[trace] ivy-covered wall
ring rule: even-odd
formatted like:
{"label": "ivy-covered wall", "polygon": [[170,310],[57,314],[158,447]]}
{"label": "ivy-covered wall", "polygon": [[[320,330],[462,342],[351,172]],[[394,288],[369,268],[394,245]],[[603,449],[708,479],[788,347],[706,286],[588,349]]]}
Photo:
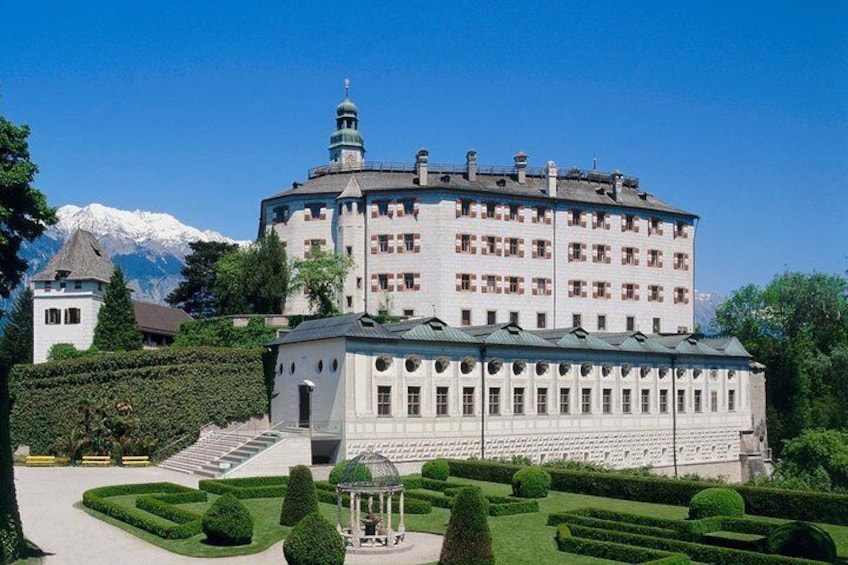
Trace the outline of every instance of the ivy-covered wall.
{"label": "ivy-covered wall", "polygon": [[154,439],[156,448],[161,448],[187,434],[197,434],[201,426],[210,422],[223,425],[229,422],[266,414],[269,405],[267,384],[263,372],[262,349],[174,348],[168,349],[101,355],[45,364],[16,366],[11,375],[12,410],[10,427],[13,445],[30,445],[32,453],[51,453],[55,451],[57,439],[67,435],[78,423],[81,404],[115,407],[121,403],[130,404],[137,427],[132,434]]}

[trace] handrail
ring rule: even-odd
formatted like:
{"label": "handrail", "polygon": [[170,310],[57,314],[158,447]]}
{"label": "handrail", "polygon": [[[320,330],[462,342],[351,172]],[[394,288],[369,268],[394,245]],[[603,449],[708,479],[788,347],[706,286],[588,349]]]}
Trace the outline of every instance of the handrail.
{"label": "handrail", "polygon": [[[189,432],[163,446],[156,449],[149,457],[153,460],[158,460],[157,456],[161,453],[183,441],[190,437],[194,436],[196,432]],[[201,430],[206,427],[214,424],[214,422],[208,422],[200,427],[200,431]],[[197,432],[199,436],[200,432]]]}

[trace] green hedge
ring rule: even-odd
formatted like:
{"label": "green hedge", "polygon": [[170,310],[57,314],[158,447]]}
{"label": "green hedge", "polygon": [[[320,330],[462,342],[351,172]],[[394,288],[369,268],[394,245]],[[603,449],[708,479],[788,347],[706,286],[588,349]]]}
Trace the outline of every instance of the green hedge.
{"label": "green hedge", "polygon": [[596,540],[573,537],[568,532],[568,528],[563,525],[557,530],[556,541],[559,551],[626,563],[648,565],[688,565],[692,563],[688,555],[657,550],[610,542],[601,542]]}
{"label": "green hedge", "polygon": [[[171,483],[148,483],[110,486],[91,489],[83,493],[83,502],[85,506],[165,539],[187,539],[202,532],[201,515],[192,513],[192,519],[188,520],[190,514],[184,510],[179,513],[173,513],[174,518],[185,521],[175,521],[168,517],[174,524],[164,524],[157,520],[152,520],[149,515],[149,511],[123,506],[108,500],[112,497],[130,495],[150,495],[160,493],[186,493],[191,492],[195,490]],[[161,510],[162,501],[156,501],[150,506]],[[153,501],[152,497],[138,496]]]}
{"label": "green hedge", "polygon": [[[704,482],[655,477],[634,476],[611,473],[549,469],[552,481],[551,490],[622,499],[681,506],[687,506],[695,494],[714,485]],[[848,525],[848,495],[806,492],[738,485],[727,485],[742,496],[749,514],[843,525]],[[513,474],[524,467],[517,465],[468,460],[449,460],[451,476],[507,484],[511,484]]]}
{"label": "green hedge", "polygon": [[705,489],[693,496],[689,504],[689,518],[694,520],[708,517],[719,516],[740,517],[745,514],[745,506],[744,501],[739,493],[731,488],[721,487],[714,487]]}
{"label": "green hedge", "polygon": [[231,479],[209,479],[200,481],[198,486],[200,490],[219,495],[232,494],[238,499],[273,498],[282,497],[287,493],[288,476],[264,476],[258,477]]}
{"label": "green hedge", "polygon": [[261,351],[204,348],[154,350],[102,355],[59,362],[16,366],[11,373],[11,393],[13,397],[10,426],[13,445],[29,445],[33,453],[53,453],[57,438],[66,436],[74,422],[80,399],[88,399],[94,404],[114,406],[119,402],[126,402],[133,406],[133,416],[139,422],[134,437],[152,437],[158,447],[163,447],[187,434],[197,434],[201,427],[209,422],[221,424],[265,414],[269,405]]}
{"label": "green hedge", "polygon": [[135,503],[136,508],[143,510],[178,524],[184,524],[202,518],[201,514],[190,511],[170,503],[164,501],[154,495],[143,495],[137,497]]}
{"label": "green hedge", "polygon": [[610,542],[670,552],[683,553],[696,561],[720,565],[821,565],[822,562],[753,552],[689,542],[642,535],[569,524],[568,526],[573,536],[586,539],[592,539],[606,543]]}

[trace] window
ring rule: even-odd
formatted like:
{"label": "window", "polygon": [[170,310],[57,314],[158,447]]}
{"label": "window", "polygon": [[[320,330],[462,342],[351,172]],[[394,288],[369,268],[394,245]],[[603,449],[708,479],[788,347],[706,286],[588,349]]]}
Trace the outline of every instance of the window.
{"label": "window", "polygon": [[486,275],[486,292],[491,293],[496,293],[496,275]]}
{"label": "window", "polygon": [[518,238],[508,238],[508,249],[506,255],[515,256],[519,255],[519,242]]}
{"label": "window", "polygon": [[548,291],[547,278],[536,278],[537,290],[538,295],[546,295]]}
{"label": "window", "polygon": [[407,388],[407,416],[421,416],[421,387],[417,386],[412,386]]}
{"label": "window", "polygon": [[449,414],[448,407],[448,401],[449,387],[436,387],[436,416],[446,416]]}
{"label": "window", "polygon": [[702,412],[702,390],[694,390],[694,412],[698,413]]}
{"label": "window", "polygon": [[686,390],[677,390],[677,413],[684,413],[686,405]]}
{"label": "window", "polygon": [[575,312],[572,316],[572,327],[578,327],[582,326],[582,314],[576,313]]}
{"label": "window", "polygon": [[464,416],[474,416],[474,387],[463,387],[462,400],[462,412]]}
{"label": "window", "polygon": [[626,319],[626,331],[635,331],[635,317],[633,316],[627,316]]}
{"label": "window", "polygon": [[536,408],[537,414],[548,414],[548,388],[538,388],[536,396]]}
{"label": "window", "polygon": [[413,215],[415,211],[415,201],[412,199],[405,199],[401,201],[402,208],[405,215]]}
{"label": "window", "polygon": [[547,249],[547,242],[544,240],[536,240],[535,244],[536,248],[536,257],[541,258],[545,258]]}
{"label": "window", "polygon": [[546,314],[545,312],[538,312],[537,315],[537,329],[545,329],[547,325]]}
{"label": "window", "polygon": [[388,253],[388,235],[378,235],[378,248],[380,253]]}
{"label": "window", "polygon": [[622,250],[622,264],[627,265],[638,265],[637,252],[635,248],[631,247],[624,247]]}
{"label": "window", "polygon": [[461,326],[471,326],[471,309],[461,309]]}
{"label": "window", "polygon": [[713,412],[717,412],[718,410],[718,396],[717,391],[711,391],[710,394],[710,411]]}
{"label": "window", "polygon": [[488,414],[493,415],[500,415],[500,387],[489,387],[488,404]]}
{"label": "window", "polygon": [[559,412],[562,414],[570,414],[570,388],[561,388],[559,395]]}
{"label": "window", "polygon": [[81,310],[78,308],[66,308],[64,314],[64,324],[79,324],[81,319]]}
{"label": "window", "polygon": [[[103,282],[99,281],[98,280],[97,289],[99,291],[103,291]],[[49,289],[49,285],[44,288]]]}
{"label": "window", "polygon": [[688,293],[688,289],[681,287],[676,287],[674,290],[674,300],[675,304],[689,304]]}
{"label": "window", "polygon": [[415,249],[415,244],[414,246],[415,241],[414,234],[408,233],[403,235],[404,247],[405,251],[409,252],[413,252]]}
{"label": "window", "polygon": [[377,397],[377,416],[391,416],[391,386],[378,386]]}
{"label": "window", "polygon": [[486,247],[487,253],[492,255],[496,254],[496,240],[495,236],[486,236]]}
{"label": "window", "polygon": [[571,280],[570,283],[570,288],[569,297],[575,297],[579,298],[585,295],[584,286],[584,281],[578,280]]}
{"label": "window", "polygon": [[568,225],[582,225],[583,219],[583,214],[582,210],[576,209],[569,210]]}
{"label": "window", "polygon": [[659,412],[664,414],[668,412],[668,389],[661,389],[659,392]]}
{"label": "window", "polygon": [[75,281],[74,284],[74,288],[75,290],[79,290],[82,289],[82,282],[80,281]]}
{"label": "window", "polygon": [[611,297],[611,283],[604,281],[595,281],[593,284],[593,298],[608,299]]}
{"label": "window", "polygon": [[319,203],[309,203],[305,205],[309,211],[309,215],[313,220],[318,219],[324,219],[324,203],[317,202]]}
{"label": "window", "polygon": [[548,208],[541,206],[536,206],[535,209],[535,221],[540,223],[545,222],[547,215]]}
{"label": "window", "polygon": [[582,261],[582,250],[584,245],[578,242],[571,242],[568,247],[568,257],[569,261]]}
{"label": "window", "polygon": [[514,221],[518,219],[519,213],[519,206],[515,204],[510,204],[509,207],[508,212],[508,216],[509,220]]}
{"label": "window", "polygon": [[630,414],[632,411],[632,389],[622,389],[622,413],[626,414]]}
{"label": "window", "polygon": [[487,324],[492,325],[497,323],[496,320],[497,320],[496,311],[494,310],[490,310],[488,311],[487,312]]}
{"label": "window", "polygon": [[313,252],[320,251],[321,249],[322,240],[318,239],[313,239],[309,240],[309,252]]}
{"label": "window", "polygon": [[278,206],[280,207],[275,207],[272,211],[273,216],[272,219],[272,223],[286,223],[289,219],[289,206]]}
{"label": "window", "polygon": [[414,316],[414,309],[404,309],[403,312],[403,317],[409,318]]}
{"label": "window", "polygon": [[607,328],[607,320],[606,315],[598,315],[597,318],[597,330],[600,331],[605,331]]}
{"label": "window", "polygon": [[467,200],[460,200],[460,216],[471,216],[471,201]]}
{"label": "window", "polygon": [[519,325],[519,312],[517,311],[510,311],[509,314],[509,319],[510,323],[517,325]]}
{"label": "window", "polygon": [[363,281],[362,277],[357,277],[356,280],[356,288],[361,290]]}
{"label": "window", "polygon": [[729,412],[734,412],[735,410],[736,399],[735,390],[728,390],[728,404],[727,408]]}
{"label": "window", "polygon": [[684,238],[688,237],[686,230],[686,223],[682,221],[677,221],[675,224],[675,230],[674,235],[677,239],[677,237]]}
{"label": "window", "polygon": [[640,392],[640,400],[641,408],[640,406],[641,413],[650,413],[650,389],[642,389]]}
{"label": "window", "polygon": [[663,302],[662,292],[664,287],[657,285],[648,285],[648,301],[657,302]]}
{"label": "window", "polygon": [[60,289],[62,290],[66,289],[67,285],[68,284],[64,281],[60,282]]}
{"label": "window", "polygon": [[389,201],[385,200],[375,202],[377,209],[377,216],[389,216]]}
{"label": "window", "polygon": [[59,309],[55,308],[45,309],[45,325],[56,325],[61,324],[61,313]]}
{"label": "window", "polygon": [[519,289],[519,281],[518,277],[508,277],[508,289],[509,293],[518,293]]}
{"label": "window", "polygon": [[636,300],[636,285],[633,283],[624,283],[622,286],[622,300]]}
{"label": "window", "polygon": [[471,236],[467,234],[461,234],[461,243],[460,248],[462,253],[467,253],[471,252]]}
{"label": "window", "polygon": [[602,244],[598,244],[595,246],[595,252],[593,255],[593,262],[598,263],[604,263],[608,262],[608,257],[610,248],[606,245]]}
{"label": "window", "polygon": [[609,213],[599,211],[594,214],[593,228],[609,229]]}
{"label": "window", "polygon": [[524,414],[525,410],[525,390],[523,387],[513,388],[513,414]]}
{"label": "window", "polygon": [[472,290],[471,289],[471,281],[470,274],[461,274],[461,290],[466,291]]}
{"label": "window", "polygon": [[492,202],[486,202],[485,211],[485,218],[491,219],[495,218],[496,214],[496,203]]}
{"label": "window", "polygon": [[587,414],[591,413],[591,388],[583,388],[581,392],[581,413]]}
{"label": "window", "polygon": [[657,334],[661,333],[661,318],[655,317],[652,321],[652,333]]}
{"label": "window", "polygon": [[638,220],[636,216],[631,214],[627,214],[622,216],[622,231],[638,231]]}
{"label": "window", "polygon": [[602,410],[604,414],[608,414],[612,413],[612,389],[608,388],[604,388],[602,391]]}
{"label": "window", "polygon": [[648,249],[648,261],[647,263],[648,267],[662,267],[661,259],[662,255],[662,251],[655,249]]}
{"label": "window", "polygon": [[414,273],[404,273],[404,288],[408,290],[412,290],[415,288]]}
{"label": "window", "polygon": [[378,286],[380,290],[387,290],[388,288],[388,275],[386,274],[378,274]]}
{"label": "window", "polygon": [[689,267],[688,260],[688,254],[679,252],[674,252],[673,267],[676,270],[682,270],[687,271]]}

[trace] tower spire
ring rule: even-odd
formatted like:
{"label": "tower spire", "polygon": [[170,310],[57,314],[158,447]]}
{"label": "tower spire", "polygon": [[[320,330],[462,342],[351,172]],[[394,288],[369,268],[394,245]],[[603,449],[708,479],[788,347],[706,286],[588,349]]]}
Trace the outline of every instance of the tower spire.
{"label": "tower spire", "polygon": [[362,137],[358,130],[358,109],[349,97],[350,89],[350,79],[346,77],[344,81],[345,93],[345,99],[336,106],[336,130],[331,134],[329,150],[331,163],[351,168],[360,168],[364,160],[365,147]]}
{"label": "tower spire", "polygon": [[345,94],[345,98],[349,98],[350,84],[350,79],[347,77],[344,81]]}

